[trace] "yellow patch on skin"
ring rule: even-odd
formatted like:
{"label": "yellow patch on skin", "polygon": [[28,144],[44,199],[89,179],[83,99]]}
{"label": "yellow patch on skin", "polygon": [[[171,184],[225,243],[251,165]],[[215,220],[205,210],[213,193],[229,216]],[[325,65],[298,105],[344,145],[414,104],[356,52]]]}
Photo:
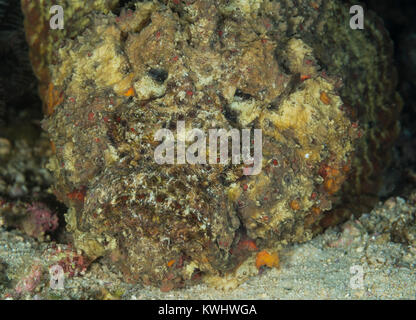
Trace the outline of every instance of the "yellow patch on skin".
{"label": "yellow patch on skin", "polygon": [[240,197],[242,190],[240,185],[235,183],[234,183],[229,187],[228,192],[228,198],[229,200],[234,202],[235,201]]}
{"label": "yellow patch on skin", "polygon": [[322,91],[324,92],[321,92],[320,96],[320,100],[325,104],[328,105],[332,102],[331,101],[326,92]]}
{"label": "yellow patch on skin", "polygon": [[46,105],[47,109],[46,111],[48,115],[49,115],[53,114],[55,107],[63,102],[63,97],[60,93],[60,92],[56,90],[54,85],[52,84],[54,83],[50,83],[48,87],[47,97],[47,101]]}
{"label": "yellow patch on skin", "polygon": [[322,210],[318,207],[312,207],[312,213],[315,215],[319,215],[321,211]]}
{"label": "yellow patch on skin", "polygon": [[294,210],[296,210],[294,211],[300,210],[300,205],[298,201],[297,200],[293,200],[290,203],[290,207]]}

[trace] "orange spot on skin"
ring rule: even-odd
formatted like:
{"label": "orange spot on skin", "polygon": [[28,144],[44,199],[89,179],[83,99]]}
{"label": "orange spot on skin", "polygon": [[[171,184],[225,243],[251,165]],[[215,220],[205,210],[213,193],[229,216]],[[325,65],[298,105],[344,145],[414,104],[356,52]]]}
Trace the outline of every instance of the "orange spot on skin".
{"label": "orange spot on skin", "polygon": [[56,153],[56,147],[53,141],[50,141],[51,148],[53,153]]}
{"label": "orange spot on skin", "polygon": [[340,175],[340,171],[339,170],[335,168],[331,168],[330,175],[332,176],[336,176]]}
{"label": "orange spot on skin", "polygon": [[328,165],[324,165],[320,168],[319,173],[324,179],[324,181],[323,186],[326,192],[331,195],[335,194],[341,187],[346,178],[346,172],[345,170],[350,167],[347,167],[343,166],[340,170],[336,168],[332,167]]}
{"label": "orange spot on skin", "polygon": [[334,184],[334,179],[329,179],[325,181],[324,186],[326,191],[328,191],[328,193],[333,194],[334,192],[335,187]]}
{"label": "orange spot on skin", "polygon": [[300,210],[300,205],[298,201],[296,200],[292,200],[290,203],[290,208],[291,206],[292,210],[296,210],[294,211]]}
{"label": "orange spot on skin", "polygon": [[170,260],[167,264],[168,267],[170,267],[174,264],[176,260],[172,259],[173,260]]}
{"label": "orange spot on skin", "polygon": [[321,92],[320,97],[320,99],[324,104],[329,105],[331,101],[326,92]]}
{"label": "orange spot on skin", "polygon": [[130,87],[123,95],[127,97],[134,96],[135,94],[133,87]]}
{"label": "orange spot on skin", "polygon": [[270,268],[274,267],[278,268],[279,266],[279,258],[277,253],[273,253],[271,254],[264,250],[260,252],[259,252],[256,257],[256,265],[257,269],[260,269],[260,267],[265,266],[270,267]]}
{"label": "orange spot on skin", "polygon": [[321,209],[318,207],[312,207],[312,213],[316,216],[320,214],[321,213]]}
{"label": "orange spot on skin", "polygon": [[63,97],[62,93],[55,89],[54,85],[51,82],[48,87],[47,96],[46,106],[47,110],[46,111],[48,115],[49,115],[53,114],[55,107],[63,102]]}
{"label": "orange spot on skin", "polygon": [[311,76],[309,75],[301,75],[300,77],[301,81],[304,81],[311,78]]}

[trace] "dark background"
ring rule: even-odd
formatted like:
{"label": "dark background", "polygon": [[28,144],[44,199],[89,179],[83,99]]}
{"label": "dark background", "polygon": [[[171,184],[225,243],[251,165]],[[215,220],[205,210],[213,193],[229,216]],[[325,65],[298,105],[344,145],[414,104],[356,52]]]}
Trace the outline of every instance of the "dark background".
{"label": "dark background", "polygon": [[416,181],[416,93],[416,1],[412,0],[368,0],[363,2],[367,7],[367,9],[375,11],[384,21],[385,26],[388,30],[395,46],[395,60],[398,71],[399,79],[398,89],[403,99],[404,103],[401,119],[402,130],[399,138],[396,144],[394,161],[387,173],[387,183],[392,184],[386,188],[387,190],[385,196],[394,195],[404,195],[411,189],[415,187]]}

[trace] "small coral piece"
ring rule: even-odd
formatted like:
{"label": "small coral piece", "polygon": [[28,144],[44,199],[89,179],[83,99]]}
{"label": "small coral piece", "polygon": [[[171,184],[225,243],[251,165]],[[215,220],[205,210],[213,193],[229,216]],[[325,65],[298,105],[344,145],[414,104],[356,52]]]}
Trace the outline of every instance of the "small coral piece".
{"label": "small coral piece", "polygon": [[65,276],[69,278],[82,275],[85,273],[91,262],[91,260],[87,257],[79,250],[74,249],[71,245],[66,246],[64,245],[60,245],[52,244],[50,248],[44,253],[45,260],[48,261],[48,268],[50,269],[56,266],[60,266]]}
{"label": "small coral piece", "polygon": [[22,225],[25,232],[29,235],[33,237],[38,238],[42,237],[45,233],[49,233],[55,231],[58,227],[58,219],[57,215],[50,210],[45,204],[39,203],[34,203],[27,208],[28,215],[27,218],[23,221]]}
{"label": "small coral piece", "polygon": [[59,264],[62,268],[66,276],[71,277],[72,277],[84,274],[88,267],[90,263],[90,261],[85,257],[81,254],[75,251],[69,250],[64,252],[65,256],[60,260],[58,262],[58,266]]}
{"label": "small coral piece", "polygon": [[16,228],[21,230],[28,235],[42,241],[45,239],[45,235],[55,231],[59,225],[59,220],[57,214],[52,211],[46,204],[39,202],[27,203],[19,201],[10,202],[0,198],[0,226],[3,224],[9,227]]}

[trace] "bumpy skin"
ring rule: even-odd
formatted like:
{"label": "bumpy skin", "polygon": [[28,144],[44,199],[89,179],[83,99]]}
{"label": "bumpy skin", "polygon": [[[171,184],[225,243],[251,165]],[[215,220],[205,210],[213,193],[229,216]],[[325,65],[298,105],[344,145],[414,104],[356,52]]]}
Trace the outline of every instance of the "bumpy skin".
{"label": "bumpy skin", "polygon": [[[382,168],[380,160],[398,133],[397,115],[401,106],[395,92],[394,68],[391,63],[391,44],[375,17],[367,16],[365,30],[350,30],[348,8],[335,1],[214,1],[160,1],[137,3],[135,10],[123,10],[119,16],[88,11],[88,27],[72,27],[80,33],[74,37],[63,36],[54,62],[49,61],[50,69],[42,69],[49,77],[49,92],[43,96],[49,115],[43,123],[57,151],[49,166],[56,176],[55,190],[58,198],[70,208],[67,215],[68,228],[73,232],[76,246],[92,257],[106,256],[119,266],[129,280],[178,287],[197,279],[199,274],[223,275],[237,268],[251,253],[245,242],[254,240],[260,249],[296,241],[306,241],[316,232],[350,212],[355,202],[358,212],[376,196]],[[199,128],[206,132],[211,128],[261,128],[263,135],[263,170],[257,176],[242,176],[243,165],[158,165],[152,156],[159,142],[154,141],[155,132],[160,128],[176,129],[177,120],[185,120],[187,128]],[[46,37],[41,44],[50,50],[56,47]]]}
{"label": "bumpy skin", "polygon": [[[52,101],[47,102],[53,98],[49,68],[50,64],[55,62],[56,56],[54,55],[65,40],[77,36],[87,25],[91,23],[91,17],[88,13],[99,11],[97,12],[108,13],[118,4],[118,0],[98,0],[90,1],[68,0],[21,0],[21,5],[22,11],[25,17],[24,24],[26,34],[26,38],[30,48],[29,54],[33,70],[39,81],[39,93],[44,102],[44,111],[47,115],[50,111]],[[64,9],[64,15],[65,29],[52,31],[50,28],[50,8],[54,5],[61,5]]]}

